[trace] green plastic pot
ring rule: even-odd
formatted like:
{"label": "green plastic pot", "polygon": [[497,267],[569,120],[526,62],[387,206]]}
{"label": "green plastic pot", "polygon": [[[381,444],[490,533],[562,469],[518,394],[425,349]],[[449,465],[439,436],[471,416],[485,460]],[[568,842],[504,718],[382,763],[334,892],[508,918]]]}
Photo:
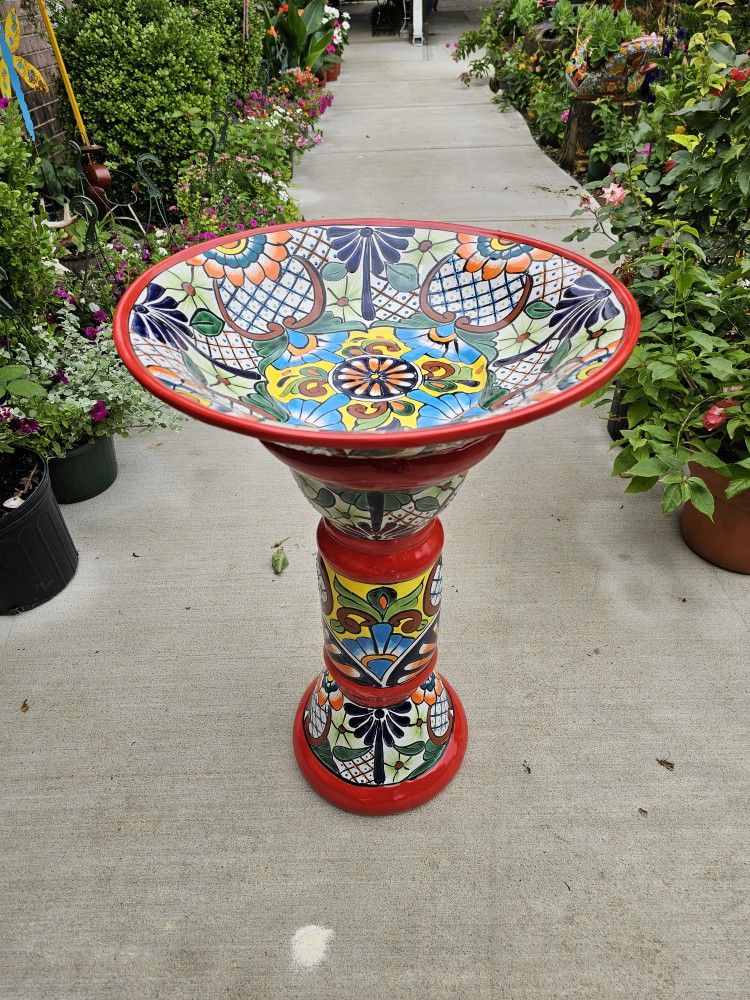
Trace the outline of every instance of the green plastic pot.
{"label": "green plastic pot", "polygon": [[78,554],[52,491],[47,462],[43,457],[33,453],[42,467],[42,479],[23,505],[0,516],[0,615],[14,614],[31,609],[47,601],[63,590],[75,573],[78,563]]}
{"label": "green plastic pot", "polygon": [[52,487],[59,503],[74,503],[89,499],[103,492],[116,480],[118,470],[113,437],[101,436],[72,450],[61,459],[50,459],[49,466]]}

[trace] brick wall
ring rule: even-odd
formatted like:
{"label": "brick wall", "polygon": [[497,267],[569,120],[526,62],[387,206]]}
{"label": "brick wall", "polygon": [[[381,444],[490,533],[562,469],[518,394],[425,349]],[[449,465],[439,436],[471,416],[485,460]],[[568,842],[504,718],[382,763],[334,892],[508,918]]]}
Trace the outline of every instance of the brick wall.
{"label": "brick wall", "polygon": [[61,141],[65,135],[59,119],[59,109],[66,100],[65,93],[58,76],[56,60],[40,17],[35,0],[16,0],[12,3],[5,0],[0,0],[0,30],[4,30],[5,18],[11,7],[15,7],[21,24],[21,41],[18,52],[42,73],[50,88],[49,93],[37,92],[24,87],[24,92],[38,136]]}

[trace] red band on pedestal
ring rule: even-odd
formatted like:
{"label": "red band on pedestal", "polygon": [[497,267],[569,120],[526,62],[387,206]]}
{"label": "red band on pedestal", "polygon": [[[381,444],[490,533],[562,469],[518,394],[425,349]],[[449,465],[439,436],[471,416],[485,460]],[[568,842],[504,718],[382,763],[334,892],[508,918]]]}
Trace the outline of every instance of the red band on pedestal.
{"label": "red band on pedestal", "polygon": [[414,578],[431,567],[437,561],[443,548],[444,534],[440,520],[436,518],[417,533],[399,538],[377,541],[360,538],[346,534],[324,519],[320,521],[317,534],[318,547],[322,558],[331,568],[351,579],[378,585],[398,582]]}
{"label": "red band on pedestal", "polygon": [[490,453],[504,436],[501,432],[448,452],[438,452],[412,458],[356,458],[352,456],[312,454],[266,441],[262,442],[266,448],[287,465],[297,472],[320,481],[356,489],[374,491],[396,490],[439,482],[453,475],[466,472]]}

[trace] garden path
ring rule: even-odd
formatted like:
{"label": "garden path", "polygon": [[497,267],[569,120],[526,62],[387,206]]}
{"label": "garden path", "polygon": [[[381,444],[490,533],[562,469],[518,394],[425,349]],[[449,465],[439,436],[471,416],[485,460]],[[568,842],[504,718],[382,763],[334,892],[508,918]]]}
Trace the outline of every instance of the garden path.
{"label": "garden path", "polygon": [[[682,546],[675,521],[660,517],[657,496],[625,497],[613,478],[601,411],[573,409],[509,434],[496,453],[473,472],[446,516],[447,534],[441,664],[466,704],[472,737],[463,770],[441,797],[414,813],[376,820],[339,813],[311,792],[294,765],[289,728],[297,700],[320,664],[319,607],[313,567],[315,517],[285,470],[259,444],[197,423],[119,443],[120,477],[104,495],[65,510],[83,557],[76,578],[59,598],[18,618],[0,620],[0,872],[0,995],[6,1000],[413,1000],[533,1000],[745,997],[739,861],[746,839],[744,671],[750,646],[750,581],[707,566]],[[327,144],[308,156],[297,178],[307,216],[375,213],[505,224],[534,234],[560,237],[577,196],[572,185],[533,145],[520,118],[491,109],[484,88],[462,89],[443,46],[461,27],[449,23],[426,51],[357,32],[326,128]],[[292,937],[311,923],[335,931],[322,964],[301,969],[292,962]],[[290,566],[278,579],[270,571],[271,545],[286,535]],[[294,941],[320,942],[326,935],[314,931]]]}

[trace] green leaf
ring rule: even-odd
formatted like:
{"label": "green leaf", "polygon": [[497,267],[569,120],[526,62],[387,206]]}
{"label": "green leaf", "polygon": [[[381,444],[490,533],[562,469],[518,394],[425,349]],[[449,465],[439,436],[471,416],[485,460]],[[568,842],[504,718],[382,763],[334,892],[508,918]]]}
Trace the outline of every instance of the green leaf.
{"label": "green leaf", "polygon": [[746,490],[750,489],[750,477],[745,478],[735,479],[728,484],[725,493],[726,499],[731,499],[740,494]]}
{"label": "green leaf", "polygon": [[200,334],[207,337],[214,337],[221,333],[225,325],[223,319],[207,309],[201,308],[194,313],[190,321],[190,325]]}
{"label": "green leaf", "polygon": [[398,290],[404,292],[412,291],[419,286],[419,274],[417,269],[414,265],[407,263],[387,265],[387,274],[389,282]]}
{"label": "green leaf", "polygon": [[22,378],[28,374],[28,369],[26,365],[11,364],[1,367],[0,368],[0,382],[7,382]]}
{"label": "green leaf", "polygon": [[690,477],[688,483],[690,494],[690,501],[696,509],[708,517],[713,521],[713,515],[715,503],[713,495],[703,480],[697,477]]}
{"label": "green leaf", "polygon": [[207,384],[207,379],[205,374],[199,366],[195,362],[186,351],[182,351],[182,360],[193,379],[201,385],[206,386]]}
{"label": "green leaf", "polygon": [[47,390],[42,386],[37,383],[27,379],[16,379],[8,383],[7,388],[9,395],[26,398],[39,398],[47,395]]}
{"label": "green leaf", "polygon": [[404,756],[414,756],[421,752],[425,747],[425,740],[420,740],[405,746],[399,745],[395,747],[398,753]]}
{"label": "green leaf", "polygon": [[662,509],[665,514],[670,513],[679,507],[683,502],[681,485],[678,483],[666,486],[663,492],[661,502]]}
{"label": "green leaf", "polygon": [[343,279],[348,274],[346,266],[342,263],[335,261],[329,261],[320,269],[320,274],[324,281],[337,281]]}
{"label": "green leaf", "polygon": [[527,304],[524,311],[531,319],[543,319],[547,317],[554,311],[554,307],[549,303],[540,299]]}
{"label": "green leaf", "polygon": [[280,575],[289,565],[289,561],[284,550],[283,545],[278,545],[274,550],[271,559],[271,565],[273,570],[276,575]]}
{"label": "green leaf", "polygon": [[648,369],[651,374],[653,381],[665,380],[675,376],[676,369],[673,365],[660,361],[656,361],[649,364]]}
{"label": "green leaf", "polygon": [[430,512],[438,510],[439,505],[438,501],[433,496],[425,496],[419,498],[414,501],[414,505],[415,509],[421,512]]}
{"label": "green leaf", "polygon": [[544,365],[542,369],[543,372],[552,372],[567,356],[570,353],[571,347],[570,341],[566,339],[560,343],[551,356]]}
{"label": "green leaf", "polygon": [[334,757],[340,762],[345,763],[362,757],[368,753],[368,747],[356,748],[352,748],[347,746],[339,745],[334,747],[332,752]]}
{"label": "green leaf", "polygon": [[633,477],[626,488],[625,492],[630,494],[644,492],[652,488],[658,481],[658,477],[656,475],[651,477]]}
{"label": "green leaf", "polygon": [[651,458],[638,461],[628,470],[628,474],[635,477],[658,477],[665,471],[665,465],[657,458]]}

